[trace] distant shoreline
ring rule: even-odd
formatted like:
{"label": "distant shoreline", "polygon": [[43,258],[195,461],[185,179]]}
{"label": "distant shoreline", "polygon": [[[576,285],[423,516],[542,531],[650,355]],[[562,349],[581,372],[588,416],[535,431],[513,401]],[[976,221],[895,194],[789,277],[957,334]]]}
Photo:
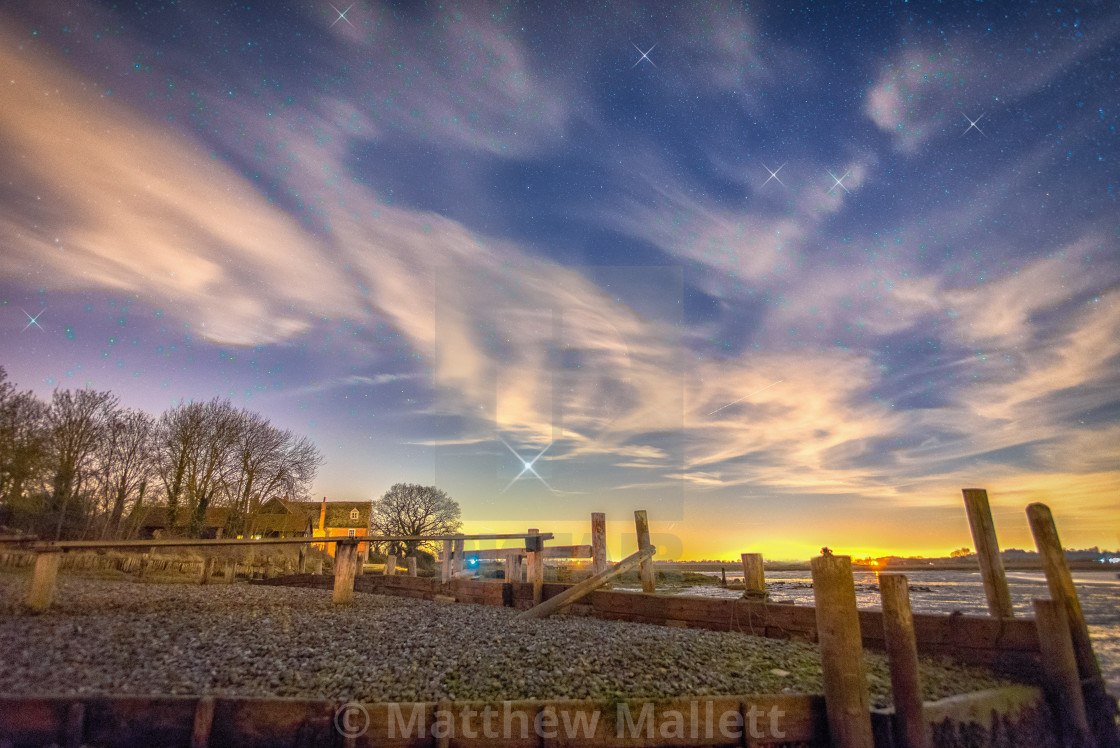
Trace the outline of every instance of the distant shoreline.
{"label": "distant shoreline", "polygon": [[[884,566],[875,566],[853,563],[853,569],[867,571],[905,571],[909,572],[928,571],[962,571],[979,572],[979,564],[975,562],[928,560],[916,560],[912,563],[901,563]],[[734,575],[741,575],[741,567],[739,561],[715,562],[673,561],[655,561],[659,568],[670,568],[680,571],[719,571],[723,569]],[[1120,569],[1113,568],[1117,565],[1104,565],[1090,561],[1070,560],[1069,565],[1071,570],[1120,573]],[[811,571],[809,562],[767,562],[763,564],[767,571]],[[1004,561],[1005,571],[1042,571],[1041,563],[1035,559],[1022,561]]]}

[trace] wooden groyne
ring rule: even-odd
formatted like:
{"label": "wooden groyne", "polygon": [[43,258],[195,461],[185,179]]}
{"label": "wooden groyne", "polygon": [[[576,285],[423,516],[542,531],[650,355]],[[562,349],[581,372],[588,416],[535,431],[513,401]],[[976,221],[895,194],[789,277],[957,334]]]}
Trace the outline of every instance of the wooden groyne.
{"label": "wooden groyne", "polygon": [[[394,557],[382,575],[362,575],[355,538],[328,539],[337,544],[333,576],[303,573],[261,580],[265,584],[332,589],[335,604],[347,605],[356,591],[534,610],[543,616],[561,607],[570,614],[661,625],[734,631],[765,637],[815,642],[821,647],[825,697],[791,696],[712,697],[603,704],[591,702],[510,702],[533,724],[605,714],[622,704],[630,727],[640,720],[641,730],[627,734],[616,731],[622,712],[576,740],[542,732],[481,743],[468,714],[461,734],[397,738],[377,732],[402,704],[335,705],[325,702],[273,699],[0,699],[0,746],[57,744],[315,745],[663,745],[832,746],[836,748],[931,748],[935,746],[1073,746],[1119,748],[1115,701],[1106,692],[1049,508],[1036,504],[1027,510],[1053,598],[1035,602],[1038,619],[1014,618],[985,490],[965,488],[966,507],[980,557],[990,616],[912,614],[909,608],[908,583],[903,575],[884,575],[884,611],[856,609],[850,557],[824,552],[812,562],[815,607],[769,603],[765,593],[761,555],[743,554],[747,593],[738,600],[657,595],[646,511],[634,512],[640,551],[611,570],[605,561],[604,515],[592,515],[592,546],[545,546],[552,535],[531,529],[525,534],[362,539],[441,541],[443,545],[440,579],[417,578],[415,559],[406,559],[409,576],[397,575]],[[969,663],[1033,666],[1044,688],[1003,689],[921,704],[916,654],[947,655]],[[138,547],[324,543],[324,539],[302,539],[43,543],[33,548],[35,569],[26,605],[33,611],[47,611],[53,600],[61,557],[68,551],[102,547]],[[662,730],[687,704],[690,717],[700,704],[740,718],[740,736],[724,739]],[[862,649],[887,650],[899,712],[869,709]],[[593,580],[577,585],[543,582],[544,558],[592,558]],[[754,735],[748,727],[761,703],[790,715],[782,734]],[[626,564],[639,565],[643,592],[594,589]],[[464,565],[469,557],[505,559],[505,580],[472,580]],[[444,715],[469,705],[442,703],[411,706],[415,724],[437,726]],[[525,549],[464,550],[467,539],[521,539]],[[143,743],[130,743],[129,720],[152,725]],[[334,718],[325,743],[321,721],[334,708]],[[349,730],[354,716],[366,715],[363,732]],[[215,564],[203,560],[200,580],[205,583]],[[157,739],[166,725],[176,739]],[[116,723],[117,732],[98,731]]]}
{"label": "wooden groyne", "polygon": [[[267,748],[310,746],[420,748],[443,746],[605,747],[630,746],[749,746],[753,748],[826,748],[831,745],[824,697],[804,695],[759,695],[611,701],[551,701],[368,703],[300,699],[203,697],[0,697],[0,747],[87,746],[106,748],[149,748],[156,746]],[[1053,716],[1040,689],[1019,686],[926,702],[925,711],[937,748],[984,746],[1060,747],[1061,741],[1052,729]],[[891,736],[892,710],[875,710],[869,715],[875,748],[898,748]]]}

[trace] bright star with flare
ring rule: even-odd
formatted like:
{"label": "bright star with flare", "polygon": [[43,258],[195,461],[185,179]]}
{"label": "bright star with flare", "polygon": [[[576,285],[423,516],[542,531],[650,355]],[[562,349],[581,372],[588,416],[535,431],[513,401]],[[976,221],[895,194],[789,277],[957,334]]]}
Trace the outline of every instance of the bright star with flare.
{"label": "bright star with flare", "polygon": [[657,44],[652,45],[649,49],[644,52],[635,44],[632,43],[642,56],[636,61],[632,67],[635,67],[644,60],[649,62],[656,67],[656,65],[648,55]]}
{"label": "bright star with flare", "polygon": [[28,322],[24,329],[24,331],[33,326],[43,331],[42,325],[38,321],[39,318],[46,309],[41,309],[38,315],[32,316],[23,309],[24,313],[28,318]]}
{"label": "bright star with flare", "polygon": [[962,112],[962,116],[969,122],[969,127],[962,133],[962,137],[975,127],[982,136],[986,136],[982,129],[978,127],[977,123],[981,120],[986,113],[983,113],[974,120],[970,118]]}
{"label": "bright star with flare", "polygon": [[535,464],[552,445],[551,441],[530,460],[524,458],[499,435],[498,438],[523,465],[521,470],[500,493],[504,493],[518,480],[528,471],[535,477],[550,491],[556,492],[540,475],[534,468]]}

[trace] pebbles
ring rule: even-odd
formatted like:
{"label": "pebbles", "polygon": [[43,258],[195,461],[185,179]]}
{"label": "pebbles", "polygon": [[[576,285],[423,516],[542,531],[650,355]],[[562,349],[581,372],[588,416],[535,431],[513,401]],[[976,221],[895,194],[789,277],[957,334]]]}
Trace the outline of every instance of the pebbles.
{"label": "pebbles", "polygon": [[[62,578],[53,609],[36,617],[20,610],[27,577],[0,575],[0,646],[6,664],[0,671],[0,695],[193,694],[280,696],[372,701],[436,701],[444,699],[607,699],[695,695],[823,692],[820,659],[816,646],[734,634],[559,616],[540,621],[516,621],[512,609],[470,605],[443,605],[416,599],[358,594],[352,606],[333,606],[329,590],[240,585],[197,587]],[[945,661],[922,661],[927,700],[1007,684],[988,672]],[[889,672],[883,655],[866,655],[873,704],[889,703]]]}

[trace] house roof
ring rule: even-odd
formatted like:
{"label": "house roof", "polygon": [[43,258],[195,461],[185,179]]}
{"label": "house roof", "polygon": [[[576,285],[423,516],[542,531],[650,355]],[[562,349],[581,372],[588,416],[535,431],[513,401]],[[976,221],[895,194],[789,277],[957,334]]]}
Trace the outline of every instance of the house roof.
{"label": "house roof", "polygon": [[[326,527],[331,528],[364,528],[368,526],[372,501],[326,501]],[[289,505],[307,512],[311,514],[313,526],[317,528],[321,505],[321,502],[284,502]],[[351,514],[355,508],[358,512],[357,519],[351,519]]]}
{"label": "house roof", "polygon": [[[168,527],[168,508],[164,506],[151,506],[146,509],[140,527],[147,529],[160,529]],[[224,528],[228,522],[230,510],[225,507],[213,507],[207,509],[204,516],[203,526],[209,528]],[[178,507],[176,511],[176,526],[186,526],[190,523],[191,513],[189,507]]]}
{"label": "house roof", "polygon": [[281,532],[290,533],[305,533],[312,521],[308,517],[302,514],[270,513],[257,513],[248,517],[246,523],[246,532],[251,533]]}

